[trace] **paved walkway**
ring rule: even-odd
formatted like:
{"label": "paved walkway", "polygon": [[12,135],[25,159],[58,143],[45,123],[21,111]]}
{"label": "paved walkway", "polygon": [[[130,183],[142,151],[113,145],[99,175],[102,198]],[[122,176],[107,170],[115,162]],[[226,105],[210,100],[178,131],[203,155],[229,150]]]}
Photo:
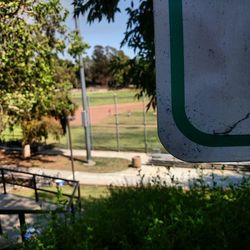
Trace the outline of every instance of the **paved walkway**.
{"label": "paved walkway", "polygon": [[22,210],[29,210],[27,209],[37,210],[48,209],[48,210],[52,209],[56,209],[57,207],[56,205],[51,203],[45,202],[36,202],[34,198],[26,198],[21,196],[10,194],[0,194],[0,212],[2,208],[3,209]]}
{"label": "paved walkway", "polygon": [[[221,166],[228,163],[212,164],[216,169],[212,169],[210,164],[192,164],[181,161],[169,154],[151,154],[131,152],[98,151],[97,151],[92,151],[92,157],[117,157],[131,160],[135,156],[140,156],[141,158],[142,165],[140,169],[133,168],[129,168],[123,171],[112,173],[99,173],[75,172],[75,177],[81,184],[94,185],[104,185],[127,186],[135,186],[141,183],[146,184],[156,182],[161,182],[170,185],[177,183],[186,187],[195,179],[202,177],[209,184],[216,182],[217,184],[226,185],[229,183],[236,183],[241,181],[243,175],[249,176],[249,172],[244,171],[250,166],[249,162],[239,163],[230,163],[230,165],[226,165],[226,170],[222,171]],[[70,171],[47,170],[43,169],[31,168],[30,171],[34,173],[42,173],[59,177],[71,179],[73,178],[72,172]],[[60,150],[48,151],[43,152],[49,154],[59,154],[70,155],[69,150]],[[74,156],[86,156],[86,151],[84,150],[74,150]],[[197,169],[198,166],[204,168],[203,170]],[[171,167],[161,166],[163,165],[167,165]],[[157,165],[154,164],[155,161]]]}
{"label": "paved walkway", "polygon": [[[170,185],[177,183],[185,187],[189,185],[195,179],[202,177],[209,184],[216,182],[217,184],[226,185],[229,183],[236,183],[242,180],[242,175],[249,176],[249,170],[250,163],[248,162],[241,163],[237,162],[228,164],[229,163],[205,164],[194,164],[181,161],[169,154],[151,154],[132,152],[97,151],[92,151],[92,157],[117,157],[131,160],[135,156],[140,156],[142,164],[141,169],[129,168],[123,171],[112,173],[92,173],[76,171],[75,174],[76,179],[82,184],[93,185],[104,185],[127,186],[135,186],[141,183],[146,184],[156,182],[161,182]],[[69,179],[73,179],[72,171],[65,171],[34,168],[30,168],[29,171],[33,173],[44,174]],[[59,150],[51,150],[43,151],[44,154],[59,154],[70,155],[70,150],[57,149]],[[73,150],[73,156],[86,156],[86,151],[84,150]],[[226,166],[224,171],[221,170],[221,165]],[[204,168],[202,171],[199,167]],[[215,169],[211,169],[212,165]]]}
{"label": "paved walkway", "polygon": [[[11,209],[12,210],[43,210],[41,209],[50,210],[55,210],[58,206],[54,204],[46,202],[41,202],[37,203],[34,199],[11,194],[0,194],[0,214],[1,210]],[[0,221],[2,228],[4,234],[7,235],[10,241],[21,241],[20,230],[20,224],[18,214],[11,214],[7,215],[1,214],[0,215]],[[33,225],[36,223],[45,223],[44,219],[46,215],[34,214],[25,214],[25,220],[28,225]],[[6,240],[1,243],[0,239],[0,250],[2,245],[6,244]]]}

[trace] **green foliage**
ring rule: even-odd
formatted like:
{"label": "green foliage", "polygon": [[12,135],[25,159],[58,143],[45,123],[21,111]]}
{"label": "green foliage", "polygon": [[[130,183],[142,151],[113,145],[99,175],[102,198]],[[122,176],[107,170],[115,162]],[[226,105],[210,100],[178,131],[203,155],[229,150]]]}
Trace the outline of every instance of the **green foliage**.
{"label": "green foliage", "polygon": [[119,50],[109,46],[104,47],[100,45],[94,46],[94,49],[91,58],[86,58],[85,67],[86,73],[86,77],[88,85],[98,85],[102,86],[115,88],[120,87],[124,87],[130,84],[132,82],[125,81],[124,75],[128,72],[128,66],[125,65],[129,62],[129,58],[125,55],[123,51]]}
{"label": "green foliage", "polygon": [[61,127],[65,132],[65,117],[74,111],[74,106],[68,96],[69,85],[58,80],[55,71],[54,62],[58,60],[56,55],[64,50],[66,46],[64,40],[65,40],[66,30],[64,23],[67,13],[62,7],[59,0],[37,1],[39,0],[10,1],[0,0],[1,11],[0,12],[0,54],[1,58],[0,69],[0,94],[1,98],[0,103],[3,109],[4,115],[8,118],[6,122],[10,128],[16,125],[21,125],[24,131],[23,138],[24,143],[30,143],[35,140],[39,140],[42,136],[46,137],[47,133],[46,126],[41,125],[42,121],[45,117],[57,119],[61,123]]}
{"label": "green foliage", "polygon": [[[148,109],[152,106],[153,109],[157,108],[156,107],[156,95],[155,74],[155,67],[154,60],[138,58],[134,58],[129,61],[129,70],[124,76],[125,81],[131,81],[131,79],[135,85],[140,91],[136,96],[139,100],[146,92],[146,96],[149,98]],[[137,81],[135,81],[132,79],[137,79]]]}
{"label": "green foliage", "polygon": [[86,49],[90,48],[90,47],[87,43],[83,42],[80,36],[78,31],[74,31],[69,34],[70,42],[70,44],[68,50],[69,54],[76,60],[77,60],[79,55],[81,55],[85,53]]}
{"label": "green foliage", "polygon": [[67,199],[63,196],[63,192],[61,187],[57,185],[56,188],[57,193],[56,196],[57,204],[66,206],[66,205],[68,201],[68,199]]}
{"label": "green foliage", "polygon": [[42,141],[43,138],[47,139],[50,132],[55,138],[55,139],[59,139],[60,136],[63,135],[63,131],[60,125],[52,118],[47,117],[43,117],[40,120],[34,119],[28,122],[23,121],[22,126],[23,142],[26,143],[31,143],[39,141]]}
{"label": "green foliage", "polygon": [[68,217],[53,219],[38,240],[38,244],[42,244],[43,249],[165,249],[248,249],[250,242],[250,227],[249,223],[250,217],[249,207],[250,201],[250,185],[246,182],[238,187],[232,186],[226,189],[215,187],[209,189],[204,186],[200,187],[194,187],[187,191],[177,187],[166,187],[158,185],[154,186],[131,188],[111,188],[111,196],[96,200],[92,200],[84,204],[84,212],[79,212],[73,217]]}
{"label": "green foliage", "polygon": [[73,0],[73,4],[75,7],[75,11],[76,15],[80,15],[78,14],[80,13],[84,14],[85,12],[89,11],[87,18],[90,23],[94,22],[96,20],[101,21],[103,17],[104,16],[109,22],[114,20],[115,13],[120,11],[119,7],[118,9],[118,4],[119,0],[108,0],[110,1],[102,0],[90,0],[86,1],[78,0]]}
{"label": "green foliage", "polygon": [[68,86],[68,88],[72,88],[70,87],[76,88],[80,86],[80,81],[78,75],[79,67],[71,61],[66,59],[55,58],[53,64],[55,75],[55,81],[59,83],[63,86]]}
{"label": "green foliage", "polygon": [[116,88],[122,88],[127,87],[134,84],[132,78],[126,76],[129,76],[129,72],[131,67],[129,57],[126,56],[123,51],[119,50],[117,53],[113,58],[110,63],[109,70],[113,77],[113,81],[111,83],[110,81],[109,87]]}

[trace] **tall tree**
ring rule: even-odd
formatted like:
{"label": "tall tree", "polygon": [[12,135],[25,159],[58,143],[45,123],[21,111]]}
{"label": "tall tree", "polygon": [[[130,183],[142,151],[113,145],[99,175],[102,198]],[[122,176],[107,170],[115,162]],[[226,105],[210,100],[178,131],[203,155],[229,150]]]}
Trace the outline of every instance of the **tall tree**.
{"label": "tall tree", "polygon": [[128,63],[129,58],[125,55],[123,51],[114,48],[109,46],[104,47],[100,45],[94,47],[92,57],[86,61],[87,67],[86,76],[91,85],[97,85],[107,87],[119,87],[117,86],[123,87],[127,85],[124,82],[124,77],[125,71],[127,74],[128,68],[125,64]]}
{"label": "tall tree", "polygon": [[[55,119],[60,121],[62,132],[65,128],[66,122],[66,117],[74,111],[74,105],[70,100],[68,94],[69,86],[57,80],[57,77],[55,72],[58,59],[56,55],[65,50],[65,39],[66,29],[64,23],[67,13],[62,7],[59,0],[14,0],[12,1],[0,0],[0,55],[1,59],[0,66],[0,103],[4,113],[8,118],[7,120],[8,126],[12,127],[17,124],[21,125],[23,133],[23,143],[28,144],[43,137],[47,137],[49,131],[54,126],[48,125],[48,121]],[[52,129],[57,135],[59,131]]]}
{"label": "tall tree", "polygon": [[115,55],[112,58],[110,62],[110,65],[109,70],[111,74],[113,79],[110,83],[109,87],[116,88],[122,88],[130,86],[128,85],[133,85],[133,79],[131,78],[129,73],[131,69],[130,64],[130,60],[128,56],[121,50],[117,51],[116,51]]}
{"label": "tall tree", "polygon": [[[126,44],[137,52],[137,56],[130,61],[130,70],[127,76],[128,78],[132,78],[134,83],[141,91],[139,95],[140,97],[144,92],[152,98],[150,104],[154,105],[156,104],[155,95],[155,67],[154,44],[153,6],[153,0],[139,0],[139,6],[135,9],[134,0],[130,0],[130,5],[126,10],[129,17],[127,23],[127,27],[123,41],[121,41],[121,46]],[[105,17],[109,22],[113,22],[117,13],[121,11],[118,6],[119,0],[106,1],[104,0],[74,0],[73,3],[75,7],[75,15],[86,14],[88,22],[91,23],[95,21],[100,21]]]}
{"label": "tall tree", "polygon": [[103,46],[99,45],[98,45],[96,46],[95,46],[93,51],[92,58],[93,63],[91,68],[92,78],[92,83],[95,85],[108,86],[108,82],[111,80],[108,67],[109,67],[109,59],[106,54],[106,50]]}

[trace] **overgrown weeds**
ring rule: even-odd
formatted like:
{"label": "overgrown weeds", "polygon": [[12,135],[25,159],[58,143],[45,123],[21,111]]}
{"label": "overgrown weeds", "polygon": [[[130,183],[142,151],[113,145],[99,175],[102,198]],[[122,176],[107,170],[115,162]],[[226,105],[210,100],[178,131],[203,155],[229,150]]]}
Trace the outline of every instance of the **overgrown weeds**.
{"label": "overgrown weeds", "polygon": [[226,187],[222,185],[218,186],[215,178],[211,176],[212,183],[208,184],[201,179],[194,181],[188,190],[179,185],[165,186],[157,176],[154,184],[145,186],[142,181],[138,187],[116,188],[110,187],[111,196],[98,199],[93,199],[85,202],[83,211],[79,211],[73,216],[52,218],[40,236],[18,246],[18,249],[111,249],[176,249],[249,249],[250,243],[250,188],[249,179],[245,177],[239,185],[232,184]]}

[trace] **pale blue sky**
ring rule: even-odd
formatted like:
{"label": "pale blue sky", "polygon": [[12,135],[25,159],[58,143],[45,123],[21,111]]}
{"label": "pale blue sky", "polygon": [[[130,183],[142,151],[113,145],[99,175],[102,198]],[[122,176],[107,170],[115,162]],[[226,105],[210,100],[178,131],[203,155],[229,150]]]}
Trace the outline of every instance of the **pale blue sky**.
{"label": "pale blue sky", "polygon": [[[120,5],[121,13],[116,14],[115,23],[108,23],[105,19],[101,23],[95,22],[90,25],[86,22],[86,18],[81,15],[79,19],[81,34],[85,41],[89,43],[91,47],[86,53],[90,56],[95,45],[110,46],[120,50],[120,43],[123,39],[126,28],[127,15],[125,11],[126,6],[131,2],[124,0],[120,1]],[[61,0],[63,6],[71,12],[67,20],[67,25],[72,31],[74,28],[74,21],[72,15],[73,10],[73,6],[71,5],[72,1],[70,0]],[[121,47],[128,56],[133,57],[134,55],[133,50],[127,47]],[[134,2],[140,2],[138,0]]]}

